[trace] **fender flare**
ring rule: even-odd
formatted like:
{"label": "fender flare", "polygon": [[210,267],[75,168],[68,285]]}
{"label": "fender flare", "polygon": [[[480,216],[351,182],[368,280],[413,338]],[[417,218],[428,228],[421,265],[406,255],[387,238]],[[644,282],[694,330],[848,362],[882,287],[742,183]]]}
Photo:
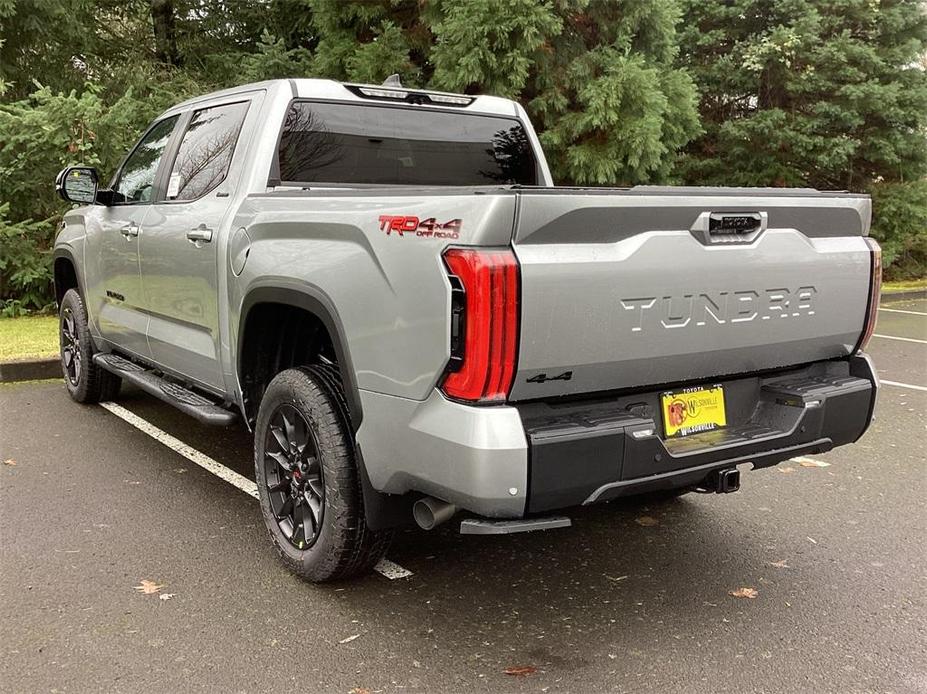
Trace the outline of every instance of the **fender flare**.
{"label": "fender flare", "polygon": [[[243,340],[250,310],[261,303],[274,303],[287,305],[306,310],[315,315],[321,320],[331,338],[343,384],[352,429],[355,436],[363,417],[359,390],[342,321],[331,299],[323,292],[314,287],[283,281],[250,288],[241,305],[237,339],[236,372],[240,381]],[[375,531],[411,525],[411,497],[386,494],[372,487],[360,447],[355,444],[361,480],[365,518],[368,526]]]}
{"label": "fender flare", "polygon": [[[85,297],[82,270],[71,249],[63,246],[54,247],[53,256],[53,285],[54,283],[54,265],[59,259],[63,258],[67,260],[71,263],[76,278],[78,291],[82,297]],[[56,297],[57,295],[57,287],[56,289]]]}
{"label": "fender flare", "polygon": [[236,374],[240,381],[242,364],[243,344],[248,318],[252,309],[261,303],[273,303],[286,305],[305,310],[317,316],[325,327],[332,341],[340,372],[348,406],[352,429],[356,433],[360,426],[363,416],[359,391],[347,340],[341,319],[331,299],[320,290],[305,285],[299,286],[274,284],[254,287],[248,291],[241,305],[237,339]]}

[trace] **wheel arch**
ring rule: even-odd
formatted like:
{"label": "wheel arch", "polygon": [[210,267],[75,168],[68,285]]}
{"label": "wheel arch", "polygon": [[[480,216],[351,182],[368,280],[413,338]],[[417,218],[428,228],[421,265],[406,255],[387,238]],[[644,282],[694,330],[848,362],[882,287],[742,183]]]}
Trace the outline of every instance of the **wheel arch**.
{"label": "wheel arch", "polygon": [[78,270],[78,265],[70,249],[59,247],[54,250],[53,257],[53,276],[56,304],[60,307],[61,300],[68,289],[76,289],[81,296],[85,298],[80,274]]}
{"label": "wheel arch", "polygon": [[239,384],[243,383],[245,343],[249,327],[249,321],[257,308],[263,304],[276,304],[302,310],[317,318],[327,332],[333,349],[344,389],[345,398],[348,406],[352,430],[355,434],[361,423],[363,415],[359,391],[348,344],[342,321],[332,301],[321,291],[311,287],[284,285],[257,286],[248,291],[241,305],[239,327],[237,339],[236,368]]}
{"label": "wheel arch", "polygon": [[[244,381],[243,362],[250,319],[257,307],[269,304],[286,306],[302,310],[316,317],[327,332],[336,360],[344,391],[352,432],[355,437],[363,417],[360,396],[348,342],[342,321],[331,299],[323,292],[313,287],[282,282],[250,288],[241,305],[235,362],[239,385],[243,387]],[[408,525],[411,521],[411,497],[386,494],[375,489],[371,484],[362,452],[354,439],[362,486],[365,518],[370,529],[378,530]],[[243,397],[242,410],[247,421],[249,414]]]}

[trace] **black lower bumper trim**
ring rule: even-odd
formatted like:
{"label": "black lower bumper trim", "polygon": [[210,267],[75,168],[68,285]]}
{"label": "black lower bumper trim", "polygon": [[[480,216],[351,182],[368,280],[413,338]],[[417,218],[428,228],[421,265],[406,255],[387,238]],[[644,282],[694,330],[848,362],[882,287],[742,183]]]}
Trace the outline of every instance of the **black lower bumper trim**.
{"label": "black lower bumper trim", "polygon": [[869,359],[861,355],[842,360],[828,361],[769,375],[723,380],[728,427],[674,439],[663,439],[659,401],[662,390],[566,403],[529,403],[518,405],[529,444],[529,472],[528,513],[534,514],[641,492],[697,485],[715,470],[749,462],[756,468],[770,466],[799,454],[822,452],[858,439],[870,422],[876,391],[876,379]]}
{"label": "black lower bumper trim", "polygon": [[771,466],[795,456],[811,452],[818,453],[825,452],[833,448],[833,443],[828,439],[820,439],[808,444],[775,450],[759,455],[749,455],[664,473],[647,477],[609,483],[595,490],[582,504],[587,505],[624,496],[689,486],[697,486],[714,471],[745,463],[751,463],[755,469]]}

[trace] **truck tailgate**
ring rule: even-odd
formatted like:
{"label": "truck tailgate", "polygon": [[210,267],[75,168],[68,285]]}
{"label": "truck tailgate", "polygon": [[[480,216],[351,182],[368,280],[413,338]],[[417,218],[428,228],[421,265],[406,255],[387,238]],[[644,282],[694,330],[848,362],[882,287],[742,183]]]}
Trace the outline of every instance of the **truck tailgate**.
{"label": "truck tailgate", "polygon": [[871,273],[871,253],[864,239],[869,227],[870,203],[867,196],[800,190],[665,188],[639,187],[627,190],[531,189],[519,191],[513,245],[521,267],[522,290],[519,357],[511,400],[530,399],[709,379],[721,375],[746,373],[850,355],[864,328]]}

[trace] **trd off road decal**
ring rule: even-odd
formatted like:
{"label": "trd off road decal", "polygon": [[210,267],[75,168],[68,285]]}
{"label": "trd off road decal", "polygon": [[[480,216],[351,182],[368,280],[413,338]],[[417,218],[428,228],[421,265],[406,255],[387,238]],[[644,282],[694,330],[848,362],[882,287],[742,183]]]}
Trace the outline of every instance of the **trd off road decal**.
{"label": "trd off road decal", "polygon": [[416,216],[403,216],[381,215],[379,219],[379,229],[389,235],[395,232],[401,237],[408,233],[420,237],[428,237],[448,239],[458,239],[462,224],[462,219],[452,219],[441,224],[433,217],[421,220]]}

